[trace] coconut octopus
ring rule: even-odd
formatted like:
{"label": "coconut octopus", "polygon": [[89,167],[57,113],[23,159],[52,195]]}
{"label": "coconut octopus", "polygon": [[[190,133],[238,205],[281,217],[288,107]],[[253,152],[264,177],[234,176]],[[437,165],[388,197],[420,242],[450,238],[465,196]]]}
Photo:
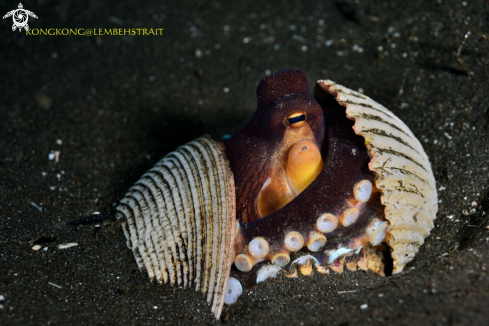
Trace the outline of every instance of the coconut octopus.
{"label": "coconut octopus", "polygon": [[[384,267],[397,274],[412,260],[432,228],[437,211],[437,196],[435,182],[429,161],[420,143],[405,124],[387,109],[365,96],[328,80],[318,80],[312,95],[305,73],[295,70],[284,70],[268,76],[257,86],[257,110],[250,120],[224,143],[215,141],[207,136],[197,139],[168,154],[150,170],[130,189],[117,208],[117,218],[121,219],[128,246],[133,252],[138,266],[159,282],[192,287],[206,294],[215,317],[219,319],[224,303],[233,304],[242,292],[242,286],[250,287],[282,271],[292,278],[300,273],[310,275],[313,267],[320,273],[328,273],[329,268],[335,271],[369,269],[384,275]],[[391,257],[391,265],[385,265],[382,254]]]}

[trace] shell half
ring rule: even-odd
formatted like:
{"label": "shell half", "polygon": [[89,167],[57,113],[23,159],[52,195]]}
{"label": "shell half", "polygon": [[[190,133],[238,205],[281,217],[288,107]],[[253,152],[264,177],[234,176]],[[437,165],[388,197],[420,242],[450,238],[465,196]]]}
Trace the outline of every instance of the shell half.
{"label": "shell half", "polygon": [[116,209],[116,218],[124,220],[122,224],[128,246],[133,252],[140,270],[145,269],[150,277],[161,283],[177,284],[186,287],[195,286],[195,290],[207,294],[207,301],[212,303],[212,311],[218,320],[224,303],[234,251],[233,247],[236,228],[235,209],[234,181],[225,152],[224,145],[215,141],[208,137],[201,137],[182,146],[167,155],[150,170],[129,190]]}
{"label": "shell half", "polygon": [[406,125],[390,111],[383,106],[366,96],[328,80],[319,80],[316,86],[335,97],[336,101],[341,105],[346,107],[346,116],[355,121],[353,128],[355,133],[363,137],[371,158],[369,169],[377,173],[376,186],[382,193],[381,202],[385,207],[385,217],[390,222],[386,241],[392,250],[391,254],[394,262],[393,273],[400,273],[405,265],[412,260],[433,227],[438,209],[438,203],[435,179],[427,156],[421,144]]}

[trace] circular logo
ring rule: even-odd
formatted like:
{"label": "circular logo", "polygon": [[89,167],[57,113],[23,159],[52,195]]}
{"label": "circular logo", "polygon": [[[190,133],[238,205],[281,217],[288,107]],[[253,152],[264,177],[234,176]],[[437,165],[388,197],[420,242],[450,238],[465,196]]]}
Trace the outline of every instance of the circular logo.
{"label": "circular logo", "polygon": [[27,22],[28,18],[28,16],[25,10],[17,10],[13,16],[14,23],[18,25],[19,26],[23,25]]}

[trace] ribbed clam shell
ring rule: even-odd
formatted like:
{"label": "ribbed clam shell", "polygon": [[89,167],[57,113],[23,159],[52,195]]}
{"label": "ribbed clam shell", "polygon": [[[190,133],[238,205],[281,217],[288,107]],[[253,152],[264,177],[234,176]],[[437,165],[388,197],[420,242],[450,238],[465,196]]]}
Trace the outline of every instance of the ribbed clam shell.
{"label": "ribbed clam shell", "polygon": [[214,141],[207,136],[192,141],[165,156],[130,189],[117,207],[117,218],[125,221],[122,223],[128,246],[133,252],[140,269],[146,269],[150,278],[156,278],[157,282],[182,285],[186,287],[195,286],[196,290],[207,294],[207,301],[212,303],[212,311],[218,320],[221,313],[233,257],[233,247],[236,228],[234,182],[223,144]]}
{"label": "ribbed clam shell", "polygon": [[377,173],[376,186],[382,192],[381,201],[385,208],[385,215],[389,223],[387,242],[392,249],[392,257],[394,261],[394,273],[400,272],[407,263],[411,261],[434,226],[433,222],[438,210],[438,202],[435,181],[428,158],[420,143],[407,126],[389,110],[364,95],[337,84],[329,80],[320,80],[317,84],[322,88],[335,96],[338,103],[346,107],[346,113],[349,118],[355,121],[354,128],[355,133],[365,138],[367,148],[372,159],[368,167]]}

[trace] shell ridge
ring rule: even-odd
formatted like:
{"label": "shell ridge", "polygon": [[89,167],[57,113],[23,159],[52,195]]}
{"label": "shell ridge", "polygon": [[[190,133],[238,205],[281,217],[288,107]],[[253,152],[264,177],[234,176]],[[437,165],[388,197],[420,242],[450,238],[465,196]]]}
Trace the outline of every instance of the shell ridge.
{"label": "shell ridge", "polygon": [[[126,200],[122,201],[122,199],[117,209],[120,212],[126,217],[126,220],[128,224],[128,228],[130,233],[130,240],[132,244],[132,248],[133,252],[134,252],[138,251],[137,244],[139,240],[138,237],[136,228],[132,211],[131,212],[127,203],[126,205]],[[138,255],[139,259],[142,263],[142,256],[141,258],[138,252]]]}
{"label": "shell ridge", "polygon": [[134,187],[136,189],[140,189],[146,200],[149,204],[150,209],[151,213],[151,224],[152,228],[151,233],[152,240],[155,252],[158,259],[154,263],[155,267],[159,265],[159,271],[161,279],[157,279],[161,282],[162,280],[167,284],[168,278],[167,267],[164,262],[165,262],[163,250],[160,239],[160,238],[156,236],[160,233],[159,215],[160,215],[156,199],[152,187],[148,186],[146,178],[142,178]]}
{"label": "shell ridge", "polygon": [[351,117],[356,119],[354,120],[360,119],[368,121],[377,121],[397,130],[410,137],[411,137],[407,132],[394,124],[396,123],[392,121],[388,121],[384,119],[383,118],[373,114],[359,113],[352,113],[348,115]]}
{"label": "shell ridge", "polygon": [[[379,170],[379,177],[386,178],[393,178],[399,176],[399,173],[410,176],[413,174],[418,175],[419,179],[426,181],[426,184],[431,191],[436,191],[435,187],[430,181],[429,175],[429,171],[422,169],[417,165],[413,162],[401,156],[392,155],[389,153],[384,152],[384,157],[373,157],[372,161],[369,164],[370,170],[375,169],[375,171]],[[373,152],[376,148],[371,148],[368,144],[367,148],[369,152]],[[385,173],[386,169],[392,170],[391,172]],[[398,173],[394,171],[400,171]]]}
{"label": "shell ridge", "polygon": [[[123,232],[126,238],[126,244],[131,251],[132,251],[133,255],[134,256],[139,269],[140,269],[141,272],[143,266],[142,259],[137,252],[131,243],[131,237],[128,225],[127,226],[127,222],[123,222],[122,224]],[[119,213],[123,216],[126,216],[121,213]]]}
{"label": "shell ridge", "polygon": [[219,159],[216,155],[216,151],[208,139],[202,138],[200,144],[206,152],[209,158],[209,162],[213,176],[214,186],[211,188],[215,191],[212,196],[218,200],[213,200],[213,210],[216,217],[214,221],[214,230],[212,268],[211,273],[212,277],[210,281],[208,297],[207,298],[208,302],[211,302],[214,296],[213,305],[211,309],[214,313],[216,299],[219,297],[218,288],[220,272],[222,274],[222,250],[224,249],[225,239],[225,232],[224,232],[226,223],[225,216],[225,205],[219,205],[216,203],[225,203],[224,193],[224,186],[222,183],[222,176],[220,172],[223,166],[219,166]]}
{"label": "shell ridge", "polygon": [[[210,302],[214,291],[215,276],[216,266],[217,253],[219,249],[218,235],[220,228],[219,210],[216,199],[211,201],[212,207],[212,217],[213,215],[212,223],[209,223],[209,226],[212,231],[212,237],[210,245],[211,252],[211,256],[209,266],[209,281],[208,286],[207,301]],[[219,185],[215,183],[216,176],[216,172],[214,168],[215,164],[212,159],[212,153],[210,156],[205,147],[201,142],[197,142],[193,145],[196,146],[202,154],[207,168],[207,174],[211,173],[209,180],[209,188],[211,191],[210,198],[217,198],[216,187]],[[203,143],[205,140],[201,138]]]}
{"label": "shell ridge", "polygon": [[132,214],[129,210],[126,203],[121,200],[118,207],[117,206],[117,211],[125,217],[127,222],[128,234],[130,237],[126,238],[131,242],[131,249],[138,265],[138,266],[141,271],[144,265],[142,258],[139,253],[137,247],[138,239],[135,225],[133,219]]}
{"label": "shell ridge", "polygon": [[[226,243],[227,245],[226,236],[230,233],[228,220],[230,215],[227,211],[228,205],[217,205],[219,219],[217,219],[219,223],[217,231],[221,231],[217,235],[219,241],[217,241],[218,246],[217,251],[218,260],[216,266],[217,267],[215,284],[214,298],[211,311],[215,312],[216,307],[223,294],[220,290],[224,285],[222,285],[224,261],[226,253]],[[214,172],[218,187],[216,195],[220,198],[219,202],[224,203],[227,201],[226,196],[227,192],[226,189],[224,171],[226,171],[226,167],[224,163],[223,158],[217,151],[212,148],[212,144],[209,140],[204,138],[203,143],[213,160],[214,165],[217,167]],[[221,151],[223,152],[225,148],[221,147]]]}
{"label": "shell ridge", "polygon": [[[405,135],[409,137],[408,140],[414,142],[416,147],[420,147],[416,140],[415,136],[411,133],[409,129],[400,119],[396,119],[395,116],[387,114],[383,111],[372,109],[371,106],[364,106],[358,103],[351,103],[348,101],[338,102],[347,108],[347,115],[361,114],[369,118],[380,123],[386,123],[390,126],[400,131]],[[379,112],[385,115],[385,117],[380,117],[377,113]]]}
{"label": "shell ridge", "polygon": [[175,201],[176,199],[173,194],[174,185],[172,185],[170,180],[168,180],[168,175],[160,165],[160,169],[154,171],[155,175],[159,176],[160,182],[160,187],[162,191],[168,216],[169,226],[172,235],[172,239],[176,245],[175,246],[176,251],[175,254],[175,267],[177,274],[177,284],[181,285],[185,277],[185,258],[182,239],[180,235],[179,228],[178,218],[178,214]]}
{"label": "shell ridge", "polygon": [[179,256],[183,269],[182,273],[184,288],[187,288],[188,272],[188,262],[186,256],[188,239],[187,230],[185,223],[185,212],[181,208],[183,203],[179,186],[172,172],[173,168],[168,168],[167,164],[168,158],[165,163],[160,166],[165,179],[168,183],[171,200],[172,200],[173,208],[176,213],[176,218],[171,219],[174,226],[174,233],[179,249]]}
{"label": "shell ridge", "polygon": [[131,239],[133,243],[133,250],[137,253],[141,260],[142,264],[142,269],[147,270],[147,267],[145,259],[145,252],[139,247],[141,239],[140,238],[140,232],[134,210],[131,204],[132,202],[132,198],[128,197],[121,200],[121,208],[125,208],[128,218],[128,222],[132,227],[132,237]]}
{"label": "shell ridge", "polygon": [[154,197],[156,200],[155,204],[157,208],[158,213],[157,220],[154,222],[157,223],[157,231],[160,236],[160,248],[162,248],[165,259],[163,263],[166,267],[165,269],[168,271],[170,283],[173,285],[176,281],[176,272],[174,269],[175,264],[173,262],[176,255],[176,251],[173,247],[173,240],[171,235],[167,229],[167,214],[166,207],[164,203],[161,199],[163,196],[162,191],[155,180],[151,173],[143,176],[140,180],[141,184],[145,184],[150,190],[155,192]]}
{"label": "shell ridge", "polygon": [[397,135],[396,135],[385,130],[373,128],[369,129],[359,129],[358,132],[359,132],[370,135],[372,137],[378,136],[393,139],[399,143],[403,145],[408,147],[418,155],[421,156],[421,154],[410,144],[402,140],[402,138]]}
{"label": "shell ridge", "polygon": [[153,214],[143,190],[139,189],[140,185],[136,184],[132,189],[133,191],[132,196],[136,202],[137,207],[143,219],[144,225],[144,240],[147,245],[147,249],[155,277],[158,282],[161,282],[162,278],[161,270],[159,269],[159,265],[156,252],[155,245],[153,242],[153,237],[151,236],[152,224],[151,219]]}
{"label": "shell ridge", "polygon": [[[421,168],[427,173],[429,173],[425,166],[426,164],[424,157],[417,152],[412,150],[410,146],[406,146],[402,144],[397,144],[394,149],[390,146],[387,148],[382,147],[373,145],[374,143],[378,143],[382,144],[391,143],[391,138],[381,136],[373,137],[369,137],[368,134],[365,134],[360,131],[359,130],[358,134],[365,135],[364,137],[369,140],[369,145],[373,148],[391,155],[396,156],[400,156],[405,158],[411,161],[416,164]],[[390,145],[395,145],[394,143]]]}
{"label": "shell ridge", "polygon": [[[165,180],[167,180],[172,191],[172,197],[174,204],[175,209],[179,217],[176,222],[178,222],[180,234],[180,238],[184,247],[188,247],[188,228],[186,222],[186,218],[188,210],[186,198],[185,193],[181,191],[181,187],[185,187],[179,180],[179,174],[175,167],[175,165],[168,157],[165,163],[161,165],[161,168],[165,170],[164,172]],[[183,209],[176,207],[180,207],[183,205]]]}
{"label": "shell ridge", "polygon": [[209,172],[205,163],[205,158],[198,148],[194,147],[196,141],[187,144],[186,146],[195,160],[196,164],[196,170],[199,176],[199,180],[202,186],[203,196],[199,201],[199,203],[204,210],[201,219],[201,225],[205,228],[201,231],[205,238],[203,244],[203,262],[202,271],[203,276],[201,292],[206,294],[208,285],[210,268],[212,245],[212,230],[211,226],[214,218],[212,209],[209,204],[211,200],[208,189],[210,188],[210,181],[208,180]]}
{"label": "shell ridge", "polygon": [[[201,198],[203,198],[203,192],[202,185],[199,181],[199,175],[197,169],[196,170],[197,163],[189,150],[186,146],[181,146],[179,153],[181,154],[185,161],[189,162],[187,172],[192,181],[191,185],[192,197],[194,205],[194,216],[196,235],[196,248],[197,252],[195,256],[195,264],[196,268],[194,280],[197,292],[201,287],[201,277],[202,267],[204,264],[202,252],[202,245],[205,240],[205,235],[201,227],[202,223],[201,224],[204,209],[201,203]],[[193,165],[189,165],[192,161]]]}
{"label": "shell ridge", "polygon": [[237,225],[236,214],[236,208],[235,187],[234,178],[227,158],[225,162],[227,175],[227,187],[226,206],[230,208],[228,214],[230,221],[226,234],[226,239],[228,239],[228,245],[225,249],[225,263],[225,271],[223,271],[222,285],[220,287],[222,290],[221,295],[216,304],[215,315],[216,319],[220,319],[226,295],[232,265],[234,261],[235,252],[234,251],[234,245]]}
{"label": "shell ridge", "polygon": [[195,246],[195,242],[192,229],[195,227],[193,205],[189,205],[188,202],[192,203],[192,199],[193,199],[191,191],[189,188],[190,182],[187,175],[185,166],[181,163],[175,155],[169,155],[168,158],[172,161],[176,168],[174,170],[174,174],[176,178],[179,185],[179,189],[184,192],[181,196],[185,211],[185,221],[187,228],[187,256],[189,268],[189,283],[193,282],[195,276],[194,263],[195,263],[193,255]]}
{"label": "shell ridge", "polygon": [[224,205],[217,205],[218,211],[219,223],[217,231],[220,231],[220,237],[218,253],[219,257],[217,264],[217,276],[215,284],[214,297],[213,304],[211,310],[219,320],[224,302],[227,285],[234,256],[234,250],[233,245],[236,225],[235,212],[235,204],[234,181],[229,163],[224,155],[225,151],[225,147],[222,143],[218,143],[208,138],[204,138],[203,143],[217,168],[215,169],[216,183],[219,185],[217,195],[221,196],[219,201]]}
{"label": "shell ridge", "polygon": [[[403,168],[384,166],[376,166],[377,171],[383,176],[379,179],[382,179],[387,176],[395,176],[399,178],[402,178],[402,176],[409,176],[423,183],[424,185],[432,190],[432,185],[429,184],[427,180],[412,172]],[[388,171],[386,170],[390,170],[390,172]]]}
{"label": "shell ridge", "polygon": [[162,232],[165,236],[165,244],[166,250],[164,249],[168,254],[167,267],[169,271],[170,275],[170,281],[173,286],[177,282],[178,278],[178,271],[177,267],[178,263],[177,252],[176,248],[175,241],[169,219],[169,213],[165,199],[165,193],[162,187],[163,183],[160,181],[162,177],[157,171],[152,171],[152,173],[149,173],[143,176],[142,180],[151,180],[149,181],[155,185],[152,189],[154,189],[159,192],[159,196],[156,196],[160,199],[157,202],[159,213],[159,219]]}
{"label": "shell ridge", "polygon": [[138,243],[137,247],[142,258],[147,272],[150,279],[153,279],[155,275],[154,273],[152,264],[148,255],[148,251],[147,246],[141,245],[145,238],[145,227],[143,218],[141,217],[141,213],[139,208],[137,204],[137,200],[132,196],[132,191],[130,191],[126,196],[128,203],[128,207],[132,212],[135,219],[137,234],[138,232]]}

